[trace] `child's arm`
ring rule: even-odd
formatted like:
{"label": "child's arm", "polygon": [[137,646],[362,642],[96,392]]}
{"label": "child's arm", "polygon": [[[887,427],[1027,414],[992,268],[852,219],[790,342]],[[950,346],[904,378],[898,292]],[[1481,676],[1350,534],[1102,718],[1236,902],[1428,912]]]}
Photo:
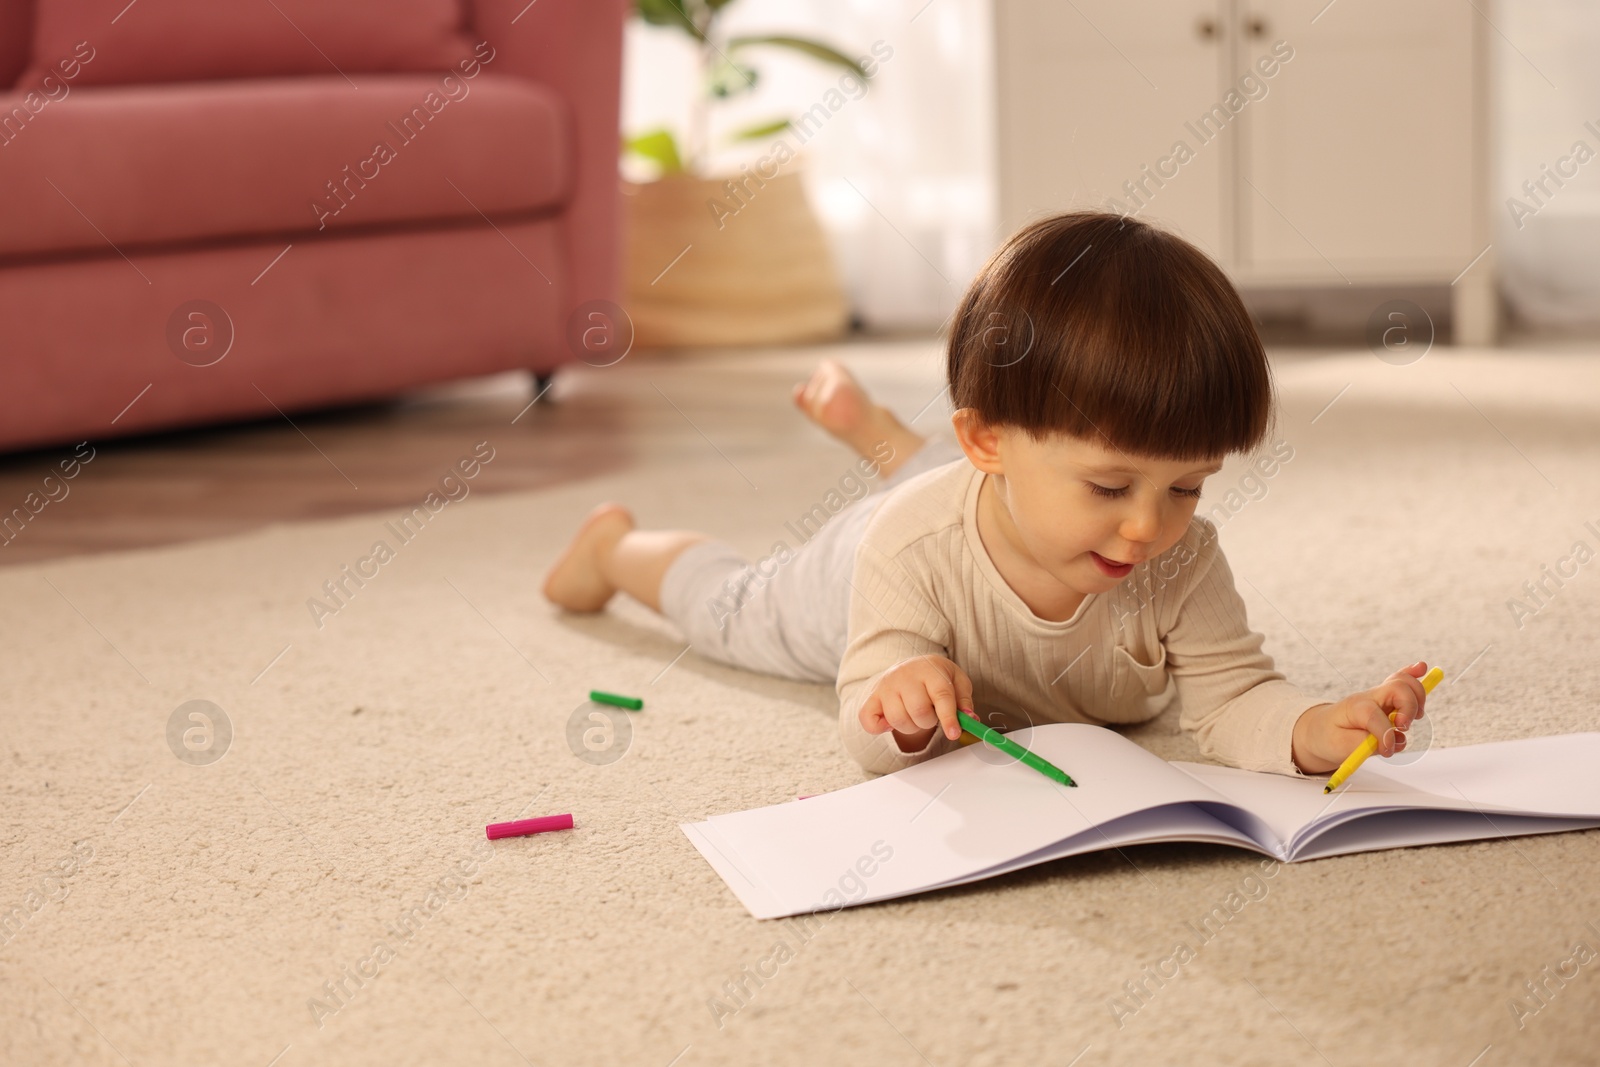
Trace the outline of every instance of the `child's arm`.
{"label": "child's arm", "polygon": [[864,540],[858,551],[852,583],[848,644],[839,669],[840,733],[846,748],[866,770],[885,774],[950,750],[960,737],[956,709],[973,710],[971,679],[947,657],[950,638],[948,619],[936,607],[924,581],[911,569],[884,555]]}
{"label": "child's arm", "polygon": [[[1159,624],[1169,673],[1174,677],[1182,707],[1180,726],[1194,733],[1203,755],[1234,766],[1295,776],[1332,769],[1356,746],[1369,728],[1390,726],[1378,707],[1393,687],[1408,685],[1394,676],[1379,687],[1335,703],[1311,697],[1289,683],[1263,650],[1264,637],[1250,628],[1243,601],[1210,521],[1202,520],[1182,566],[1188,579],[1170,583],[1158,594],[1142,622]],[[1407,713],[1398,717],[1409,725],[1412,708],[1402,702],[1387,705]],[[1393,752],[1392,738],[1380,751]],[[1409,681],[1421,695],[1420,682]]]}

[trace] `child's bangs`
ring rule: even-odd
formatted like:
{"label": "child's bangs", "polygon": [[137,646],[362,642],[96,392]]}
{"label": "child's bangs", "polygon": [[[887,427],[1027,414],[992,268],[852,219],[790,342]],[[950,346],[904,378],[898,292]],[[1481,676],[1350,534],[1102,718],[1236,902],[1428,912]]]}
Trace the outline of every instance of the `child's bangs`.
{"label": "child's bangs", "polygon": [[1207,459],[1256,450],[1268,432],[1272,399],[1270,375],[1251,324],[1229,323],[1209,299],[1193,300],[1191,294],[1168,291],[1170,279],[1145,277],[1125,288],[1110,286],[1090,298],[1083,314],[1062,316],[1071,325],[1056,339],[1041,337],[1037,343],[1051,351],[1022,373],[1037,380],[1026,383],[1025,392],[1037,398],[1037,406],[1019,426],[1038,436],[1061,431],[1128,454],[1175,460]]}

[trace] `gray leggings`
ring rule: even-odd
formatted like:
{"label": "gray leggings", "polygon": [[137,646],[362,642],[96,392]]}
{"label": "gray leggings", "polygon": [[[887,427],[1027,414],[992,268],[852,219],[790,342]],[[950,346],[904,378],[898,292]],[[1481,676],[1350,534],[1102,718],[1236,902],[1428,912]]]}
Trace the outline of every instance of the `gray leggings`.
{"label": "gray leggings", "polygon": [[[944,438],[931,439],[871,491],[831,513],[827,502],[819,502],[805,517],[784,525],[783,534],[766,556],[752,564],[726,541],[705,541],[689,547],[667,568],[659,592],[663,615],[678,626],[696,653],[733,666],[802,681],[834,683],[846,644],[849,603],[856,548],[871,517],[888,491],[921,473],[963,457],[954,443]],[[845,500],[844,494],[835,492],[828,496]]]}

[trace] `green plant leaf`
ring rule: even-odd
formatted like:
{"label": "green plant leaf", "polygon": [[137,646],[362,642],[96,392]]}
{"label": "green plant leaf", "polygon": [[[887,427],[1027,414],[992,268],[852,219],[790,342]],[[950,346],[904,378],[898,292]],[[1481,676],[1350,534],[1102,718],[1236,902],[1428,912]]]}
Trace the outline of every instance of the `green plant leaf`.
{"label": "green plant leaf", "polygon": [[682,173],[684,168],[675,138],[670,130],[660,128],[624,140],[623,145],[626,150],[654,162],[659,168],[662,176]]}
{"label": "green plant leaf", "polygon": [[735,142],[756,140],[772,136],[792,128],[792,122],[788,119],[781,119],[749,126],[729,134],[729,142]]}
{"label": "green plant leaf", "polygon": [[746,47],[763,45],[787,48],[809,56],[819,61],[849,70],[865,82],[870,77],[860,64],[832,47],[813,40],[785,35],[757,35],[731,38],[727,43],[727,48],[730,53]]}
{"label": "green plant leaf", "polygon": [[640,18],[652,25],[676,27],[697,40],[705,40],[704,36],[695,23],[694,15],[704,6],[717,7],[715,3],[706,4],[704,0],[635,0],[635,9]]}
{"label": "green plant leaf", "polygon": [[755,89],[759,81],[759,74],[754,68],[719,57],[714,63],[708,75],[708,89],[712,96],[722,99],[730,98]]}

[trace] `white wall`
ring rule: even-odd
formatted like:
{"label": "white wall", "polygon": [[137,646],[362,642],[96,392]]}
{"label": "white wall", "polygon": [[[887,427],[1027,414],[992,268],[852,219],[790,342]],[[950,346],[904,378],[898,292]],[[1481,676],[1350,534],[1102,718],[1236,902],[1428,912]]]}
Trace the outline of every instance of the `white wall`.
{"label": "white wall", "polygon": [[[1508,0],[1492,7],[1491,54],[1496,107],[1496,243],[1503,288],[1517,317],[1533,324],[1553,326],[1600,325],[1600,6],[1589,0]],[[1535,197],[1522,188],[1524,182],[1536,182],[1563,161],[1577,176],[1547,182]],[[1573,153],[1579,141],[1596,157],[1580,167]],[[1513,209],[1512,197],[1536,214]]]}

